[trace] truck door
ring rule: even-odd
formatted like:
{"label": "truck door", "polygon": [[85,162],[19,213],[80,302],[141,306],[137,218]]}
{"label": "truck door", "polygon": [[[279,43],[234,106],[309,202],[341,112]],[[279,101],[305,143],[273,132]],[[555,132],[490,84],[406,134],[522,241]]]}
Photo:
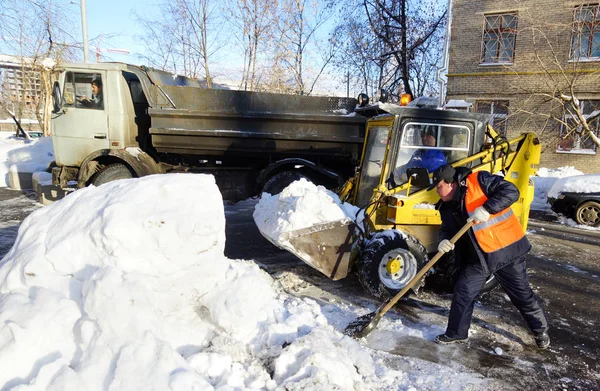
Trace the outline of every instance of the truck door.
{"label": "truck door", "polygon": [[86,156],[95,151],[109,148],[108,125],[108,99],[106,99],[106,72],[67,71],[64,75],[63,90],[63,112],[53,119],[53,143],[57,165],[75,166],[80,164]]}

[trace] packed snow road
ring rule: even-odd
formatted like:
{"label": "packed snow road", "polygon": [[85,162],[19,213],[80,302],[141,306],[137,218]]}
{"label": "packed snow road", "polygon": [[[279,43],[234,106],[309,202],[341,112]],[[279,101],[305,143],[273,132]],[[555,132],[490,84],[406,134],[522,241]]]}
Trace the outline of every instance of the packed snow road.
{"label": "packed snow road", "polygon": [[[531,283],[535,291],[543,299],[551,324],[552,345],[549,351],[537,350],[519,315],[499,288],[481,299],[476,308],[470,343],[457,347],[445,347],[432,343],[434,335],[444,328],[451,294],[427,289],[419,295],[404,300],[391,311],[364,343],[372,348],[393,353],[390,364],[411,374],[422,362],[433,362],[457,369],[480,373],[483,377],[502,380],[515,389],[576,389],[587,390],[600,388],[600,345],[597,334],[600,311],[597,304],[600,297],[600,265],[598,261],[599,245],[592,234],[585,240],[580,240],[584,235],[573,236],[573,230],[560,234],[548,228],[530,227],[529,234],[534,249],[528,259]],[[277,249],[261,236],[253,222],[252,215],[256,200],[247,200],[233,205],[225,204],[226,240],[225,256],[232,259],[252,259],[258,263],[290,293],[302,297],[310,297],[323,304],[345,302],[364,308],[365,313],[373,311],[377,304],[365,294],[355,278],[350,277],[342,281],[333,282],[284,251]],[[4,256],[15,240],[20,222],[31,212],[41,207],[31,197],[0,187],[0,257]],[[399,333],[389,327],[390,320],[402,319],[402,323],[419,333]],[[335,325],[343,330],[345,324]]]}

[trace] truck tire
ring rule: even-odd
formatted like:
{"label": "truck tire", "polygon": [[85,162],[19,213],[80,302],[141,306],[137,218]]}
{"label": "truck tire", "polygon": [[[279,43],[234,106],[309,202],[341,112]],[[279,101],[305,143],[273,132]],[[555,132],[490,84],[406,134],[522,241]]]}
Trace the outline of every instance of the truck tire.
{"label": "truck tire", "polygon": [[272,195],[278,194],[293,182],[297,180],[303,179],[311,180],[306,176],[297,171],[283,171],[269,178],[265,183],[261,191],[268,193]]}
{"label": "truck tire", "polygon": [[132,173],[127,166],[121,163],[114,163],[116,164],[111,164],[105,167],[93,177],[91,183],[95,186],[100,186],[106,183],[117,180],[121,179],[125,179],[134,178]]}
{"label": "truck tire", "polygon": [[[424,246],[411,236],[404,235],[398,230],[387,230],[373,234],[361,251],[357,265],[358,279],[366,291],[382,301],[394,296],[409,282],[428,261]],[[396,258],[401,265],[397,273],[390,275],[386,266],[389,261]],[[423,284],[422,280],[411,289],[416,292]]]}

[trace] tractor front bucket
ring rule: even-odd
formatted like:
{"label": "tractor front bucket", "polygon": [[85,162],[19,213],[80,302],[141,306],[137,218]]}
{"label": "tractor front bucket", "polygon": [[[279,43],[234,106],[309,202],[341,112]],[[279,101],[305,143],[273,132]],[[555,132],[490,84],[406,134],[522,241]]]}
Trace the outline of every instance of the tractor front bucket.
{"label": "tractor front bucket", "polygon": [[336,221],[318,224],[310,227],[284,233],[280,238],[280,245],[301,259],[306,263],[324,274],[333,280],[338,280],[347,276],[349,269],[354,236],[355,225],[351,219],[345,219]]}

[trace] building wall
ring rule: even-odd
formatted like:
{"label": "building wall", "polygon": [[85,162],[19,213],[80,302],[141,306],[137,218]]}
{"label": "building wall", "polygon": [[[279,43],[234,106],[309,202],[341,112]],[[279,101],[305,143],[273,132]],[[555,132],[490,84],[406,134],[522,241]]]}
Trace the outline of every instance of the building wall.
{"label": "building wall", "polygon": [[[509,101],[508,137],[514,137],[526,131],[536,131],[543,144],[541,166],[551,168],[570,165],[585,173],[600,173],[600,147],[595,155],[569,152],[557,152],[557,146],[560,140],[559,124],[548,118],[547,113],[561,119],[563,110],[549,97],[557,90],[571,84],[578,99],[600,99],[600,61],[578,62],[569,61],[574,7],[590,1],[548,0],[497,1],[491,0],[454,0],[453,19],[449,60],[447,99],[459,99],[474,103],[479,100],[494,101]],[[515,12],[519,15],[514,57],[512,64],[481,64],[483,27],[485,14]]]}

